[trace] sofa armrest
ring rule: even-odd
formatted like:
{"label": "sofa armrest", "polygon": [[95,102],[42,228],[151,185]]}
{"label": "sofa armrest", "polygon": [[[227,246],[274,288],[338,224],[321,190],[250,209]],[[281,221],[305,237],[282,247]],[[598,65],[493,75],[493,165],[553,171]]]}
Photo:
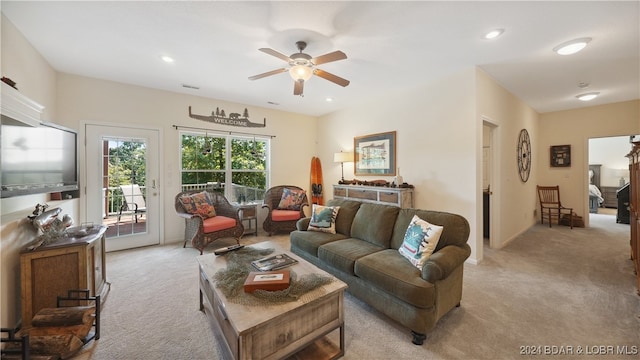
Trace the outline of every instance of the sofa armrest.
{"label": "sofa armrest", "polygon": [[310,217],[306,217],[299,219],[296,224],[296,226],[297,230],[302,231],[306,231],[308,228],[310,220]]}
{"label": "sofa armrest", "polygon": [[432,254],[422,268],[422,278],[431,283],[444,279],[447,277],[470,256],[471,250],[468,244],[464,244],[464,247],[449,245]]}

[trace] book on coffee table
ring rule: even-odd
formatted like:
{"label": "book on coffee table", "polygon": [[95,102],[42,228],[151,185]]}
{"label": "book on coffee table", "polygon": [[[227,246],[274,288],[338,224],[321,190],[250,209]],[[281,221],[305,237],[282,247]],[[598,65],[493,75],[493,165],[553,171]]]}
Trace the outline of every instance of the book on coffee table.
{"label": "book on coffee table", "polygon": [[290,274],[289,270],[279,270],[281,271],[259,272],[250,272],[243,286],[245,292],[250,293],[254,292],[256,290],[274,291],[283,290],[289,287],[290,283]]}
{"label": "book on coffee table", "polygon": [[281,269],[292,265],[297,263],[297,260],[284,253],[275,255],[252,261],[251,263],[253,267],[260,271],[269,271]]}

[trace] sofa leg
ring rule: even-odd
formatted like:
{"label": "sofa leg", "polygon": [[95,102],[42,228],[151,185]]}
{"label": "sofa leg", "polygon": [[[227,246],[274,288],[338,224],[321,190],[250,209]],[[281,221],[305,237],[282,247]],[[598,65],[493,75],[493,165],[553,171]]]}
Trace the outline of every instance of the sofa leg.
{"label": "sofa leg", "polygon": [[412,331],[413,338],[412,343],[416,345],[422,345],[425,339],[426,339],[426,335],[425,334],[421,334],[414,331]]}

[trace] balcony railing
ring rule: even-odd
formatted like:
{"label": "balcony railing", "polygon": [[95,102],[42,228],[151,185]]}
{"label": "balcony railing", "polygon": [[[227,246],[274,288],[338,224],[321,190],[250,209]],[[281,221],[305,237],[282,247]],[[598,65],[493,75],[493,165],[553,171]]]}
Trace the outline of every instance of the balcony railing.
{"label": "balcony railing", "polygon": [[[231,202],[241,203],[242,202],[255,202],[263,200],[266,190],[262,189],[235,184],[232,184],[232,197],[228,199]],[[105,212],[104,217],[115,215],[119,213],[121,207],[125,202],[123,194],[120,187],[113,187],[103,188],[103,198],[105,202]],[[204,183],[202,184],[185,184],[181,186],[182,191],[199,190],[212,190],[224,194],[225,192],[225,183]],[[146,187],[141,185],[140,189],[143,194],[146,194]]]}

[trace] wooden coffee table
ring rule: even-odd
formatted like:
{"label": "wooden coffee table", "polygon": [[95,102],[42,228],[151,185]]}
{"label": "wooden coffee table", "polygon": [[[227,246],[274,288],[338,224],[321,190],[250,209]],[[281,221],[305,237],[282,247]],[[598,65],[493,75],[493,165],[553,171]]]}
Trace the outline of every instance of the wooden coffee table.
{"label": "wooden coffee table", "polygon": [[[336,278],[331,282],[306,294],[296,301],[265,306],[261,305],[257,306],[243,305],[229,302],[226,297],[215,285],[214,274],[221,269],[226,268],[226,257],[207,254],[198,257],[200,277],[200,310],[206,313],[215,331],[222,335],[228,356],[235,359],[281,359],[289,357],[296,359],[335,359],[344,355],[344,304],[343,295],[347,285]],[[299,277],[309,273],[317,273],[327,276],[332,276],[275,243],[267,241],[250,246],[257,248],[275,248],[274,254],[286,253],[300,262],[290,267]],[[329,335],[339,330],[339,345],[331,340]]]}

